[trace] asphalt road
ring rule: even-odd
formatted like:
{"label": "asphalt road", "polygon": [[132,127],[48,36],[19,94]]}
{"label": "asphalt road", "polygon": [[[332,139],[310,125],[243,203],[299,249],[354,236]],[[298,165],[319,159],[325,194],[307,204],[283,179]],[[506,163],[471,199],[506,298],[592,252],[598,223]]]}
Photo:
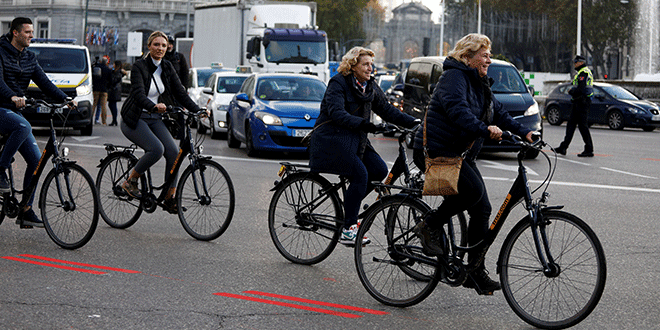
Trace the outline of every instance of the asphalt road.
{"label": "asphalt road", "polygon": [[[223,165],[231,175],[235,187],[237,200],[233,221],[224,235],[212,242],[200,242],[187,235],[176,217],[160,210],[143,216],[134,226],[124,230],[112,229],[101,220],[93,238],[86,246],[74,251],[63,250],[52,242],[43,229],[20,230],[11,219],[5,219],[0,228],[0,326],[5,329],[241,329],[524,329],[531,328],[514,314],[499,291],[491,297],[478,296],[472,289],[453,288],[440,284],[431,296],[418,305],[403,309],[385,306],[374,300],[362,286],[356,273],[351,249],[339,245],[328,259],[314,266],[295,265],[281,257],[271,242],[267,226],[267,213],[273,184],[281,160],[307,162],[304,158],[272,154],[264,158],[247,158],[244,149],[228,149],[224,140],[206,138],[205,152]],[[575,157],[583,148],[578,133],[566,157],[559,157],[553,183],[549,189],[551,204],[560,204],[589,223],[601,239],[607,256],[608,276],[605,292],[597,309],[575,329],[657,329],[660,325],[660,311],[656,290],[660,282],[660,224],[657,213],[660,190],[660,133],[637,130],[612,131],[601,126],[591,129],[597,157],[586,159]],[[117,127],[96,127],[92,137],[71,135],[64,142],[71,150],[70,158],[76,160],[95,177],[99,160],[104,156],[103,143],[128,144]],[[487,184],[494,209],[498,208],[516,174],[514,153],[484,155],[478,163]],[[519,206],[512,214],[487,257],[487,266],[494,276],[496,257],[505,234],[524,214]],[[386,161],[394,161],[397,142],[390,138],[372,137],[371,141]],[[531,179],[540,182],[548,171],[547,161],[540,157],[527,163]],[[545,140],[556,147],[563,136],[565,127],[545,125]],[[155,180],[161,180],[162,160],[153,170]],[[14,168],[20,172],[23,163],[19,155]],[[38,138],[41,147],[47,138],[41,134]]]}

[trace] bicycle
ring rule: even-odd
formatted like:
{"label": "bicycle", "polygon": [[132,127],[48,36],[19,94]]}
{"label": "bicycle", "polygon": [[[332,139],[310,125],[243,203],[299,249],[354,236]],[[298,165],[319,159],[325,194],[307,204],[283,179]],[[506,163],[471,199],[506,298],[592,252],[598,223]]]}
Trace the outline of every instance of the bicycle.
{"label": "bicycle", "polygon": [[[516,314],[526,322],[536,327],[550,329],[561,329],[575,325],[588,316],[598,303],[604,289],[606,278],[606,260],[601,244],[593,230],[582,220],[574,215],[561,210],[564,206],[547,206],[548,196],[547,190],[556,167],[556,152],[554,168],[550,158],[541,148],[546,145],[540,138],[534,143],[529,143],[509,133],[503,138],[522,148],[518,154],[518,175],[497,214],[491,223],[484,240],[472,246],[455,243],[455,233],[452,223],[448,223],[448,252],[440,257],[430,257],[422,253],[420,240],[413,231],[413,227],[422,220],[428,210],[416,195],[403,193],[384,197],[366,214],[358,233],[354,254],[357,271],[362,284],[372,297],[387,305],[405,307],[419,303],[431,294],[440,279],[452,286],[460,286],[485,258],[486,252],[496,238],[512,208],[522,202],[528,214],[511,229],[504,242],[497,262],[497,269],[505,298]],[[548,161],[550,168],[544,181],[534,191],[530,190],[523,161],[528,150],[536,150],[543,154]],[[422,265],[416,269],[430,281],[412,281],[407,273],[398,271],[403,266],[411,263]],[[484,251],[470,263],[464,262],[460,252],[467,253]],[[359,243],[364,235],[370,235],[371,244],[365,247]],[[535,201],[531,195],[543,187],[542,196]]]}
{"label": "bicycle", "polygon": [[[345,195],[349,179],[339,175],[339,181],[332,183],[319,173],[311,172],[307,164],[294,164],[282,161],[278,174],[280,180],[275,181],[274,186],[270,191],[274,191],[269,207],[268,222],[270,236],[279,253],[286,259],[294,263],[309,265],[319,263],[330,255],[338,243],[344,221],[343,201],[339,194]],[[384,183],[378,183],[377,199],[389,194],[392,189],[421,196],[421,188],[423,184],[422,173],[411,173],[406,153],[405,139],[408,134],[414,134],[414,130],[402,128],[392,125],[382,125],[378,133],[390,132],[401,133],[398,139],[399,146],[397,158]],[[467,231],[467,222],[464,216],[461,214],[451,220],[465,232]],[[466,243],[467,238],[465,234],[459,241]],[[357,216],[361,219],[371,208]],[[399,177],[402,184],[395,185]],[[419,280],[425,280],[425,276],[418,276]],[[429,211],[429,206],[422,204]],[[411,276],[416,276],[414,271]]]}
{"label": "bicycle", "polygon": [[[204,136],[193,138],[190,126],[197,118],[207,114],[205,109],[192,113],[180,107],[170,107],[168,111],[182,113],[185,117],[185,138],[180,141],[179,154],[169,173],[177,173],[182,165],[184,157],[188,156],[190,163],[182,173],[176,189],[177,214],[183,227],[188,234],[198,240],[209,241],[217,238],[223,234],[232,220],[235,204],[234,188],[230,177],[226,170],[209,156],[202,156]],[[155,186],[149,169],[141,176],[138,184],[143,197],[138,199],[131,196],[122,189],[121,185],[127,178],[138,159],[134,154],[137,145],[123,146],[105,144],[107,156],[100,161],[96,184],[99,194],[101,218],[112,228],[124,229],[133,225],[143,212],[152,213],[160,206],[167,209],[163,203],[168,189],[176,176],[172,175],[160,186]],[[162,191],[157,198],[154,192],[158,190]]]}
{"label": "bicycle", "polygon": [[[37,113],[48,113],[50,117],[50,136],[29,186],[22,191],[14,188],[13,170],[11,166],[7,170],[10,191],[2,194],[2,208],[0,212],[0,224],[5,217],[12,218],[17,217],[21,209],[24,209],[31,197],[35,192],[40,178],[46,166],[48,159],[52,158],[53,167],[47,174],[41,187],[38,204],[45,230],[51,239],[59,246],[66,249],[76,249],[82,247],[90,240],[94,233],[98,222],[98,199],[91,175],[74,161],[68,159],[69,148],[60,148],[65,137],[58,141],[52,118],[70,103],[70,99],[63,103],[51,103],[38,99],[26,99],[26,106],[37,106]],[[3,136],[0,140],[0,144],[3,148],[9,136]],[[21,228],[30,228],[33,226],[23,225],[22,219],[17,221]],[[21,194],[21,201],[16,197]],[[66,122],[66,116],[63,121],[64,126]]]}

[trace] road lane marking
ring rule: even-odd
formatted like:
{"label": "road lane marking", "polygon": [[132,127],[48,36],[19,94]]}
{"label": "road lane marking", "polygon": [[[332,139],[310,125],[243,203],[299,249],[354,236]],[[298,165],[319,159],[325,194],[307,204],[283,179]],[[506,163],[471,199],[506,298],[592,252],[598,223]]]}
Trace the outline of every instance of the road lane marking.
{"label": "road lane marking", "polygon": [[390,314],[387,312],[358,307],[325,302],[312,300],[303,298],[295,297],[263,292],[255,291],[242,291],[245,293],[254,295],[258,295],[281,299],[317,305],[329,307],[338,308],[354,311],[377,315],[385,315]]}
{"label": "road lane marking", "polygon": [[106,274],[106,272],[92,270],[80,268],[53,264],[45,263],[32,260],[14,257],[6,256],[1,257],[4,259],[16,261],[33,264],[37,265],[50,267],[81,272],[99,275]]}
{"label": "road lane marking", "polygon": [[327,314],[349,318],[361,318],[361,315],[352,314],[325,309],[283,302],[264,299],[254,297],[235,294],[228,293],[224,292],[212,293],[215,295],[245,300],[286,307],[304,310]]}
{"label": "road lane marking", "polygon": [[[484,163],[483,167],[493,168],[495,169],[514,172],[518,172],[518,165],[506,165],[498,162],[487,160],[480,160],[479,163]],[[528,174],[538,176],[538,173],[526,166],[525,167],[526,169]]]}
{"label": "road lane marking", "polygon": [[41,260],[60,263],[86,267],[106,270],[118,272],[131,273],[142,273],[139,271],[130,270],[124,269],[111,267],[89,264],[63,260],[45,257],[28,254],[19,254],[19,256],[24,257]]}
{"label": "road lane marking", "polygon": [[[587,188],[608,189],[615,190],[634,191],[641,192],[660,193],[660,189],[649,188],[633,187],[617,186],[611,185],[593,184],[587,183],[569,182],[551,181],[551,185],[568,186]],[[489,177],[484,177],[483,176],[484,180],[503,181],[507,181],[514,182],[515,178]],[[544,182],[543,180],[529,180],[530,183],[535,183],[540,184]]]}
{"label": "road lane marking", "polygon": [[622,174],[630,175],[644,178],[655,179],[659,179],[656,177],[648,176],[634,173],[618,170],[605,167],[600,167],[600,169],[606,170]]}

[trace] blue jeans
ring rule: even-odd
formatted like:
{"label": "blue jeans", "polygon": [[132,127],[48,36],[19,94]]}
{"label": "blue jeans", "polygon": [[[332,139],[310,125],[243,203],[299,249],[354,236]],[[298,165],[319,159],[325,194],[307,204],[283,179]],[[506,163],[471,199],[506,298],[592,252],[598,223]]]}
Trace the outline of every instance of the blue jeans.
{"label": "blue jeans", "polygon": [[381,181],[388,175],[388,169],[386,164],[378,154],[372,149],[367,147],[361,160],[356,154],[353,161],[353,172],[351,176],[348,176],[350,183],[345,194],[344,199],[345,219],[344,228],[348,228],[357,223],[358,216],[361,202],[374,187],[369,183],[373,181]]}
{"label": "blue jeans", "polygon": [[[0,168],[7,169],[11,164],[11,160],[17,151],[21,154],[27,164],[23,181],[23,189],[26,190],[30,183],[35,170],[41,157],[41,152],[33,135],[31,125],[21,114],[5,108],[0,108],[0,134],[9,136],[0,157]],[[34,195],[29,197],[28,205],[32,205]]]}

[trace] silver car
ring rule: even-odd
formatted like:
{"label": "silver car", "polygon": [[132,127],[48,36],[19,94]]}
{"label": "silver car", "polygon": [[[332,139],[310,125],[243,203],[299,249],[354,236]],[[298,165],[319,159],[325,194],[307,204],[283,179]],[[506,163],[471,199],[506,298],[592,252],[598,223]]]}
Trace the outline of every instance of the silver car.
{"label": "silver car", "polygon": [[198,131],[203,134],[210,130],[212,139],[218,139],[223,134],[227,132],[226,117],[226,111],[229,104],[233,97],[239,90],[245,79],[251,74],[243,73],[230,72],[215,72],[208,78],[204,86],[201,90],[197,103],[199,107],[206,107],[210,113],[210,117],[201,119],[198,127]]}

